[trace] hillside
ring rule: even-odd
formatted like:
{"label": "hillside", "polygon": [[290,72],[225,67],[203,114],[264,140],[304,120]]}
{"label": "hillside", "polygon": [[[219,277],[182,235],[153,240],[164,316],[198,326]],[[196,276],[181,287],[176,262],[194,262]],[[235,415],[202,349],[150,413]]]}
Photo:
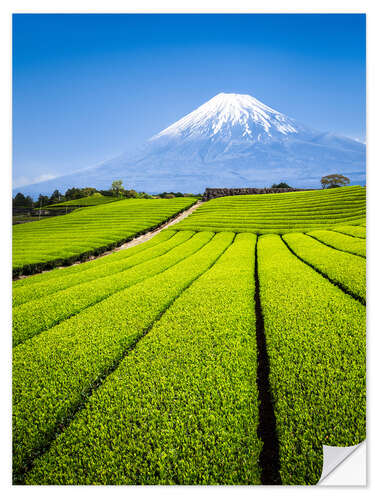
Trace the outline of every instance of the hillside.
{"label": "hillside", "polygon": [[[323,470],[323,446],[353,446],[366,438],[366,266],[365,189],[356,186],[323,191],[225,197],[202,203],[190,217],[141,244],[87,262],[39,274],[13,282],[13,471],[16,484],[180,484],[199,485],[317,484]],[[77,258],[79,252],[97,252],[156,225],[196,201],[177,197],[171,200],[126,200],[94,207],[80,208],[69,215],[20,227],[15,233],[15,266],[32,270]],[[253,234],[275,232],[288,234]]]}
{"label": "hillside", "polygon": [[359,186],[354,186],[326,190],[273,194],[228,196],[211,200],[203,204],[192,214],[174,227],[175,230],[252,232],[259,234],[273,233],[282,234],[289,232],[306,232],[315,229],[325,229],[341,225],[358,225],[365,222],[366,210],[366,189]]}
{"label": "hillside", "polygon": [[98,255],[123,243],[134,237],[160,225],[196,202],[196,198],[176,198],[171,200],[161,199],[150,200],[138,199],[129,199],[75,210],[69,214],[19,225],[13,227],[13,274],[17,276],[23,273],[30,274],[61,265],[67,265],[79,259],[84,260],[93,255]]}
{"label": "hillside", "polygon": [[119,201],[120,198],[109,196],[104,196],[99,193],[92,194],[93,195],[81,198],[70,200],[49,205],[43,208],[53,209],[55,208],[75,206],[76,207],[95,206],[112,202]]}

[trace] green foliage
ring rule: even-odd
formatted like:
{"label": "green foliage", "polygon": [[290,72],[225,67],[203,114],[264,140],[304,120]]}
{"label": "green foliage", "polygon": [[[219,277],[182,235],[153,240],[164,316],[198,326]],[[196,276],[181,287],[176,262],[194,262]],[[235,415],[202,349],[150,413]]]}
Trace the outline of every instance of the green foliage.
{"label": "green foliage", "polygon": [[48,206],[47,208],[51,208],[72,207],[78,207],[95,206],[99,205],[113,202],[118,200],[118,198],[109,196],[104,196],[99,193],[95,193],[86,197],[74,199],[53,204]]}
{"label": "green foliage", "polygon": [[73,187],[71,188],[70,188],[66,191],[64,196],[66,200],[71,200],[78,199],[84,197],[84,196],[81,189]]}
{"label": "green foliage", "polygon": [[282,182],[278,184],[274,184],[270,187],[275,188],[291,188],[291,186],[290,186],[286,183],[284,182]]}
{"label": "green foliage", "polygon": [[324,273],[332,280],[343,286],[343,288],[366,301],[366,263],[363,258],[352,255],[330,248],[306,235],[297,233],[290,233],[282,237],[294,252],[305,261],[314,266],[314,268]]}
{"label": "green foliage", "polygon": [[[257,362],[254,292],[255,235],[248,233],[282,233],[260,236],[258,243],[258,266],[261,302],[270,366],[270,382],[280,448],[281,476],[284,484],[316,484],[322,469],[322,444],[347,447],[365,439],[365,307],[319,273],[361,299],[365,300],[365,188],[354,187],[284,194],[226,197],[204,203],[193,215],[145,243],[92,261],[34,276],[14,282],[13,417],[14,471],[15,481],[30,484],[260,484],[259,457],[262,445],[257,434],[258,419]],[[98,252],[156,226],[192,204],[195,200],[177,196],[171,200],[126,200],[80,209],[69,215],[55,218],[54,224],[30,223],[34,230],[15,233],[17,258],[50,265]],[[206,227],[219,233],[198,232]],[[288,249],[287,244],[294,253],[314,268],[302,262]]]}
{"label": "green foliage", "polygon": [[333,174],[322,177],[320,181],[323,189],[328,188],[337,188],[339,187],[348,185],[350,183],[350,179],[340,174]]}
{"label": "green foliage", "polygon": [[111,190],[113,194],[113,196],[118,197],[122,194],[124,190],[123,181],[121,180],[114,180],[112,183]]}
{"label": "green foliage", "polygon": [[[14,472],[16,476],[23,470],[28,461],[50,441],[72,412],[80,406],[88,391],[110,371],[117,364],[133,345],[182,292],[198,277],[209,268],[231,243],[234,235],[225,233],[213,237],[212,233],[201,233],[193,237],[191,241],[195,240],[197,252],[166,271],[113,295],[64,322],[36,336],[13,349],[13,442]],[[180,258],[184,258],[182,250]]]}
{"label": "green foliage", "polygon": [[157,227],[193,204],[197,200],[189,198],[177,198],[173,200],[122,200],[115,203],[109,203],[96,206],[78,209],[71,213],[66,215],[15,226],[13,230],[13,271],[15,275],[23,273],[28,274],[63,265],[70,264],[79,259],[85,260],[91,255],[97,255],[113,248],[131,239],[135,236],[146,232]]}
{"label": "green foliage", "polygon": [[26,197],[21,193],[17,193],[15,197],[13,199],[13,207],[18,208],[33,208],[33,201],[31,197],[30,196],[26,196]]}
{"label": "green foliage", "polygon": [[158,194],[157,197],[162,198],[166,198],[168,199],[176,197],[198,197],[197,195],[190,194],[186,194],[179,192],[165,192]]}
{"label": "green foliage", "polygon": [[49,200],[49,203],[57,203],[61,201],[64,201],[64,197],[62,195],[59,191],[60,190],[55,190],[52,194]]}
{"label": "green foliage", "polygon": [[42,297],[33,299],[32,294],[35,287],[21,288],[22,299],[28,298],[28,302],[13,308],[13,345],[16,345],[68,318],[88,307],[123,289],[161,272],[174,265],[188,254],[197,250],[200,239],[195,238],[183,245],[181,244],[190,239],[193,233],[187,231],[176,235],[164,243],[131,257],[87,270],[75,275],[48,281],[43,287],[39,284],[40,292],[36,291],[36,296],[40,293]]}
{"label": "green foliage", "polygon": [[284,484],[315,484],[321,476],[323,458],[322,445],[339,446],[353,445],[365,439],[366,392],[365,387],[366,347],[365,335],[366,321],[365,307],[347,295],[293,255],[278,235],[266,235],[259,239],[259,268],[260,292],[270,366],[270,382],[275,405],[276,424],[280,447],[281,475]]}
{"label": "green foliage", "polygon": [[[170,230],[164,230],[146,242],[126,249],[120,250],[96,259],[88,261],[79,265],[63,268],[51,270],[50,272],[34,275],[22,280],[17,280],[13,282],[13,306],[17,306],[29,301],[36,299],[82,282],[89,281],[96,269],[99,275],[99,268],[103,269],[104,277],[105,271],[112,268],[108,267],[113,263],[122,263],[126,266],[128,262],[127,258],[136,256],[141,257],[139,254],[169,240],[177,232]],[[91,270],[91,274],[87,273]]]}
{"label": "green foliage", "polygon": [[82,195],[84,197],[86,197],[94,195],[99,194],[96,188],[88,187],[86,187],[81,189]]}
{"label": "green foliage", "polygon": [[271,194],[232,196],[217,198],[204,203],[188,217],[175,226],[175,230],[209,230],[215,232],[223,231],[244,232],[251,232],[259,234],[275,233],[280,234],[291,232],[306,232],[314,229],[329,228],[339,224],[346,224],[355,225],[363,222],[366,212],[366,190],[358,185],[339,189],[299,192]]}
{"label": "green foliage", "polygon": [[365,239],[366,237],[366,227],[365,227],[345,225],[343,226],[337,226],[333,228],[335,232],[336,231],[347,235]]}
{"label": "green foliage", "polygon": [[21,194],[20,192],[16,194],[16,195],[13,199],[13,206],[20,207],[26,206],[25,205],[26,201],[26,199],[22,192]]}
{"label": "green foliage", "polygon": [[317,230],[306,233],[326,244],[331,246],[339,250],[361,256],[362,257],[366,257],[366,241],[362,238],[358,238],[338,233],[335,231]]}
{"label": "green foliage", "polygon": [[77,417],[67,431],[54,442],[49,452],[38,460],[26,483],[37,484],[260,484],[258,461],[261,445],[257,436],[258,414],[256,375],[257,360],[255,334],[254,293],[254,235],[240,235],[212,268],[198,279],[176,300],[162,317],[91,398],[88,405]]}
{"label": "green foliage", "polygon": [[49,202],[49,197],[44,195],[40,194],[36,203],[35,202],[35,207],[38,208],[45,208],[48,206]]}
{"label": "green foliage", "polygon": [[150,195],[147,193],[143,192],[139,192],[137,195],[138,198],[151,199],[153,199],[152,195]]}

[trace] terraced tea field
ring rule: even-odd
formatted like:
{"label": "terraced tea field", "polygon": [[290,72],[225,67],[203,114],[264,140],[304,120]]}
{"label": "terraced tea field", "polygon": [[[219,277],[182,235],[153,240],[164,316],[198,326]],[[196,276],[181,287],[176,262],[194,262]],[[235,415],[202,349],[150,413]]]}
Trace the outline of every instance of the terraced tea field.
{"label": "terraced tea field", "polygon": [[306,191],[276,194],[230,196],[215,199],[203,204],[191,215],[176,226],[176,230],[215,231],[250,232],[260,234],[274,233],[281,234],[288,232],[306,232],[316,229],[323,229],[345,225],[355,226],[365,222],[366,200],[366,189],[359,186],[348,187],[316,191]]}
{"label": "terraced tea field", "polygon": [[[231,200],[224,198],[203,204],[190,217],[141,244],[89,262],[32,276],[13,283],[13,463],[14,483],[27,484],[316,484],[322,472],[322,445],[349,446],[365,439],[366,282],[365,237],[363,187],[324,191],[324,202],[332,216],[335,207],[328,197],[351,199],[358,225],[343,222],[328,228],[321,210],[322,223],[298,232],[273,228],[275,234],[257,234],[249,230],[226,230],[217,222],[208,230],[182,228],[189,221],[197,221],[211,203],[216,214]],[[318,206],[323,193],[308,192],[310,207]],[[251,208],[262,202],[264,195],[247,196]],[[290,193],[290,205],[300,203],[302,193]],[[254,220],[242,214],[242,228]],[[291,212],[294,224],[299,223],[297,210]],[[306,213],[301,211],[301,226],[307,222]],[[238,197],[244,209],[246,197]],[[123,201],[104,206],[115,208]]]}
{"label": "terraced tea field", "polygon": [[138,235],[155,228],[195,203],[196,198],[176,198],[171,200],[159,199],[152,200],[140,199],[131,199],[77,209],[69,214],[26,224],[21,224],[13,227],[13,275],[31,274],[55,267],[70,264],[77,260],[84,260],[93,255],[98,255],[119,245]]}

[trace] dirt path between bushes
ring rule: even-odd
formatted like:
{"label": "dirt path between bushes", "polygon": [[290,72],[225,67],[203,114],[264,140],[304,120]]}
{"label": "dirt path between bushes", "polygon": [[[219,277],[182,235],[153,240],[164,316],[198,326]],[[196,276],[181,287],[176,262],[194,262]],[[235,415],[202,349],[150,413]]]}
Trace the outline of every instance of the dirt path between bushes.
{"label": "dirt path between bushes", "polygon": [[[124,250],[145,242],[149,240],[164,229],[168,228],[176,224],[188,216],[192,213],[204,202],[199,201],[192,206],[172,219],[158,227],[157,229],[153,230],[134,238],[120,246],[108,251],[104,252],[97,256],[90,256],[87,260],[74,262],[71,266],[76,266],[84,262],[86,262],[99,259],[103,257],[119,251]],[[61,266],[30,275],[22,275],[17,277],[13,281],[26,278],[34,275],[47,273],[55,269],[62,269],[66,268],[70,266]]]}
{"label": "dirt path between bushes", "polygon": [[116,248],[111,251],[105,253],[98,257],[99,258],[107,254],[120,251],[137,245],[141,243],[145,242],[149,240],[164,229],[165,229],[176,224],[188,216],[198,208],[203,202],[199,201],[197,203],[171,220],[154,230],[137,237],[130,241],[125,243],[119,247]]}

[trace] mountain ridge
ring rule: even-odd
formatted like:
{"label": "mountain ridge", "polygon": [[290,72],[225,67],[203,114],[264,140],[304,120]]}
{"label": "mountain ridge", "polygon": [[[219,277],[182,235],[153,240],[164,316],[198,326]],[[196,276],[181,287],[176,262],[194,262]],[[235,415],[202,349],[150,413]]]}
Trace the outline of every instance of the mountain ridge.
{"label": "mountain ridge", "polygon": [[150,138],[135,152],[125,154],[91,168],[86,168],[73,174],[20,188],[24,193],[35,195],[56,189],[63,191],[69,187],[89,185],[101,189],[108,189],[114,179],[122,179],[126,187],[153,193],[166,191],[203,192],[206,187],[263,187],[283,180],[296,187],[318,187],[321,176],[336,172],[351,176],[353,183],[365,182],[365,144],[328,132],[317,131],[270,107],[248,94],[220,93]]}

